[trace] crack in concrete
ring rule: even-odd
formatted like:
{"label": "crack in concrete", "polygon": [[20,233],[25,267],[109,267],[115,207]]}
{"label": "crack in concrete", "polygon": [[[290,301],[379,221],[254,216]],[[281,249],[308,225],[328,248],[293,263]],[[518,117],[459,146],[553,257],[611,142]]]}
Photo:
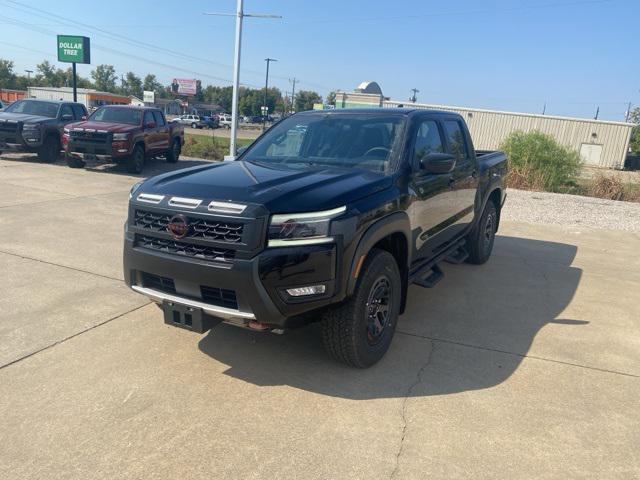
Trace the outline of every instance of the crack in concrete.
{"label": "crack in concrete", "polygon": [[398,450],[395,459],[395,466],[389,478],[392,479],[396,478],[399,471],[400,463],[400,458],[403,454],[406,435],[407,433],[407,422],[406,417],[408,401],[414,389],[421,383],[423,374],[425,370],[429,365],[432,359],[435,349],[435,343],[429,338],[431,349],[425,363],[421,366],[416,375],[416,379],[408,388],[403,400],[401,413],[402,423],[402,433]]}
{"label": "crack in concrete", "polygon": [[563,365],[576,367],[599,372],[625,376],[636,378],[640,378],[640,375],[630,373],[607,369],[595,367],[569,362],[542,357],[524,354],[493,348],[470,344],[446,339],[429,337],[424,335],[396,330],[397,334],[405,335],[420,338],[434,342],[444,343],[498,353],[524,358],[549,362]]}
{"label": "crack in concrete", "polygon": [[0,366],[0,370],[20,362],[37,354],[47,350],[83,334],[117,319],[134,312],[147,306],[154,302],[148,302],[144,304],[117,315],[97,324],[55,342],[7,363]]}

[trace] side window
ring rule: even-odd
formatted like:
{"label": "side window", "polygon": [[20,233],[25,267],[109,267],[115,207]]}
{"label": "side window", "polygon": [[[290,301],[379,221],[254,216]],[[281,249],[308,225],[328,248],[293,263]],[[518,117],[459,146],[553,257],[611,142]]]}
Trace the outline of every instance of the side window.
{"label": "side window", "polygon": [[65,115],[70,115],[73,120],[74,116],[71,106],[67,104],[65,104],[61,106],[60,117],[61,118]]}
{"label": "side window", "polygon": [[72,107],[74,114],[74,118],[77,120],[81,120],[83,116],[86,116],[86,113],[84,109],[81,105],[77,104],[73,104]]}
{"label": "side window", "polygon": [[153,111],[153,115],[157,126],[163,126],[165,125],[165,121],[163,116],[161,112],[159,111]]}
{"label": "side window", "polygon": [[443,153],[444,151],[442,139],[436,122],[432,120],[428,120],[421,123],[418,130],[414,148],[414,161],[416,165],[420,163],[422,159],[431,153]]}
{"label": "side window", "polygon": [[454,155],[458,161],[468,158],[468,152],[465,138],[462,127],[458,121],[450,120],[443,122],[446,137],[449,145],[450,153]]}
{"label": "side window", "polygon": [[143,122],[145,126],[150,122],[155,122],[153,115],[151,111],[145,111],[144,118],[144,122]]}

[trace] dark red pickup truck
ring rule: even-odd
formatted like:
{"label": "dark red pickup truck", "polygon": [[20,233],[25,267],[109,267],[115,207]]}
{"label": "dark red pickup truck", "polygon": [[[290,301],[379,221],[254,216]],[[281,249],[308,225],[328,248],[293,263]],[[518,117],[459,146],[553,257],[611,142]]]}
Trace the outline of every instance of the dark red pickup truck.
{"label": "dark red pickup truck", "polygon": [[87,160],[99,160],[108,163],[113,162],[126,163],[128,171],[132,173],[142,173],[146,158],[162,156],[170,163],[177,162],[184,142],[184,126],[174,122],[167,122],[163,112],[157,108],[122,106],[104,106],[95,111],[88,120],[67,125],[63,135],[63,145],[68,165],[73,168],[82,168]]}

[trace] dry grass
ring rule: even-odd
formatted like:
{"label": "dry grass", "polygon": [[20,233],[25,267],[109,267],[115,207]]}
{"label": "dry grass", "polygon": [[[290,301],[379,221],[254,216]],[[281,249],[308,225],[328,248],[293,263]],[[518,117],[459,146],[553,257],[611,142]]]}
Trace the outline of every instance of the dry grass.
{"label": "dry grass", "polygon": [[640,202],[640,184],[636,183],[625,183],[618,177],[613,175],[609,175],[599,172],[594,176],[593,180],[586,184],[584,193],[589,196],[612,200],[620,200],[625,201]]}

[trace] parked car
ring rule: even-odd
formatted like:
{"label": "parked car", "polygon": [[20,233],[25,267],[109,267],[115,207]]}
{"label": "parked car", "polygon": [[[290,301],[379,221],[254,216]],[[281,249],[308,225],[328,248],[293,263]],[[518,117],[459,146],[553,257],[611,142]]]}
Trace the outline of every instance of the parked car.
{"label": "parked car", "polygon": [[218,115],[219,126],[222,127],[230,129],[232,124],[232,116],[229,114],[224,113]]}
{"label": "parked car", "polygon": [[183,125],[189,126],[194,129],[199,128],[205,128],[206,124],[200,116],[196,115],[183,115],[173,120],[173,122],[177,122]]}
{"label": "parked car", "polygon": [[124,106],[104,106],[95,111],[86,121],[70,124],[64,130],[63,143],[68,165],[73,168],[82,168],[88,159],[109,162],[125,162],[130,173],[139,173],[143,170],[146,158],[162,156],[170,163],[178,162],[184,140],[184,126],[174,122],[167,122],[162,111],[156,108]]}
{"label": "parked car", "polygon": [[321,320],[325,346],[330,355],[350,366],[365,368],[381,359],[391,343],[399,315],[404,311],[410,284],[431,288],[444,276],[438,265],[444,260],[482,264],[490,258],[505,198],[506,154],[499,152],[477,154],[463,118],[456,113],[413,109],[306,111],[282,120],[247,148],[236,160],[164,174],[139,183],[132,188],[124,245],[124,275],[127,285],[161,305],[166,323],[201,333],[222,321],[241,327],[276,332],[310,322]]}
{"label": "parked car", "polygon": [[64,126],[87,117],[87,111],[84,105],[79,103],[29,99],[23,99],[12,103],[0,113],[0,152],[4,150],[37,153],[39,160],[46,162],[52,162],[59,158],[62,149],[61,142],[61,136]]}
{"label": "parked car", "polygon": [[217,117],[213,116],[204,116],[202,117],[201,117],[204,127],[211,129],[214,129],[219,127],[219,121]]}

